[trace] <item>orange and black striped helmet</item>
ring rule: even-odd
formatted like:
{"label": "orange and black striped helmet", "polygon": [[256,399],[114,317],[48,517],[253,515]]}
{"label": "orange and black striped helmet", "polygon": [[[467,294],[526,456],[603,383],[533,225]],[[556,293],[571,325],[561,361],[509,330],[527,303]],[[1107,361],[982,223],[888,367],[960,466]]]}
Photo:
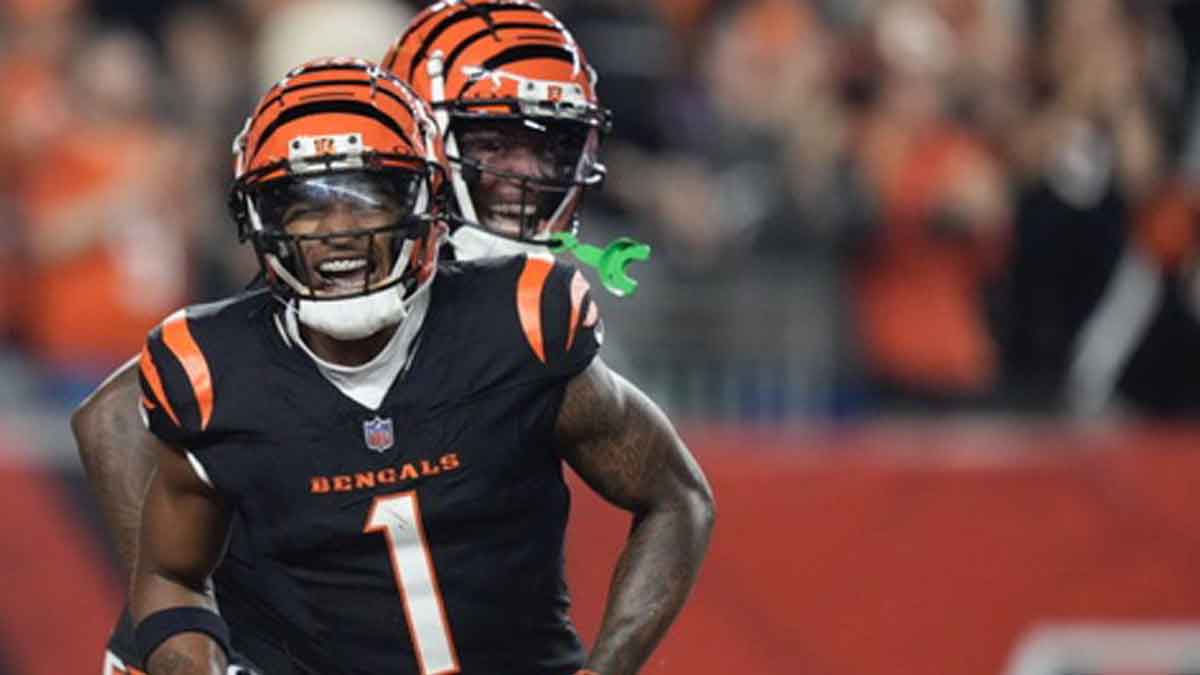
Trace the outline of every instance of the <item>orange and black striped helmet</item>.
{"label": "orange and black striped helmet", "polygon": [[[442,136],[431,109],[407,84],[376,64],[354,58],[332,58],[309,62],[292,70],[263,96],[234,142],[235,170],[229,204],[241,238],[253,242],[265,278],[277,294],[289,300],[335,300],[372,294],[402,284],[405,298],[433,276],[443,227],[447,167]],[[377,244],[391,246],[391,267],[371,266],[373,256],[367,254],[361,288],[324,284],[339,291],[318,293],[321,280],[304,260],[305,246],[363,237],[367,251],[374,251]],[[378,208],[388,218],[383,226],[324,234],[290,232],[285,221],[297,201],[358,200],[355,208]],[[341,259],[330,270],[355,267],[352,263]]]}
{"label": "orange and black striped helmet", "polygon": [[[600,138],[611,126],[609,111],[601,106],[596,91],[597,76],[569,31],[549,11],[528,0],[448,0],[436,3],[415,17],[384,57],[383,64],[430,101],[446,136],[456,214],[460,221],[512,239],[543,243],[549,233],[577,227],[577,211],[585,189],[601,184],[605,172],[597,157]],[[498,130],[505,139],[543,133],[550,160],[535,174],[507,170],[471,154],[468,134],[480,128]],[[498,225],[488,214],[488,199],[480,192],[486,175],[521,187],[520,205],[507,204],[507,215],[519,214],[519,227]]]}

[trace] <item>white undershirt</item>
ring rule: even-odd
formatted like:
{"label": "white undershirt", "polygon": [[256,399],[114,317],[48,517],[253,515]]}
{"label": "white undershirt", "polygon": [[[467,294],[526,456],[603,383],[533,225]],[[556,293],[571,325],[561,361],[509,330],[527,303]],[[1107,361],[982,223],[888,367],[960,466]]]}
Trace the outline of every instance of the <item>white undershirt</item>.
{"label": "white undershirt", "polygon": [[422,325],[429,305],[431,284],[426,284],[413,295],[409,315],[402,321],[392,337],[379,353],[367,363],[357,366],[348,366],[331,363],[318,357],[303,340],[295,311],[284,311],[285,341],[300,347],[314,362],[323,376],[347,396],[371,410],[377,410],[397,377],[407,366],[415,354],[414,342]]}

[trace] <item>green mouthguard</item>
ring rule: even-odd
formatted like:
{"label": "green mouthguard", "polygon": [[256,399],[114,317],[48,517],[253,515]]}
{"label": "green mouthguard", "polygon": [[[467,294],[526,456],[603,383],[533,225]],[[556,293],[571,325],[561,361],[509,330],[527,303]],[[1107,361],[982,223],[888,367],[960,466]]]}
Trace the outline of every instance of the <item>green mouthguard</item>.
{"label": "green mouthguard", "polygon": [[629,276],[625,270],[631,262],[648,260],[651,254],[651,246],[628,237],[621,237],[611,242],[603,249],[593,245],[581,243],[576,235],[570,232],[561,232],[552,235],[555,243],[551,245],[551,252],[570,251],[580,263],[590,266],[596,269],[603,284],[608,291],[619,297],[632,295],[638,287],[638,281]]}

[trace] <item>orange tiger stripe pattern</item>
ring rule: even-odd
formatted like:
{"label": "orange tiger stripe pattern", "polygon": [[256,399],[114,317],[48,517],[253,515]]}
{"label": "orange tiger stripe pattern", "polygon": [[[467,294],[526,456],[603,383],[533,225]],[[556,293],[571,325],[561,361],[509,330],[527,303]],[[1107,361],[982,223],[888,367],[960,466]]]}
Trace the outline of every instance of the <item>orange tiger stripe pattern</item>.
{"label": "orange tiger stripe pattern", "polygon": [[573,345],[584,298],[590,289],[590,286],[580,271],[576,270],[571,282],[570,292],[571,300],[571,312],[570,316],[568,337],[566,343],[566,351],[570,351]]}
{"label": "orange tiger stripe pattern", "polygon": [[517,302],[519,319],[527,341],[540,361],[546,363],[542,322],[541,317],[541,301],[549,274],[553,266],[553,259],[531,256],[526,258],[524,267],[518,281]]}
{"label": "orange tiger stripe pattern", "polygon": [[[235,142],[235,177],[240,178],[253,173],[253,182],[262,182],[285,175],[292,145],[300,137],[324,138],[344,134],[349,128],[356,131],[363,146],[378,152],[411,155],[415,147],[423,147],[426,135],[436,136],[436,125],[427,104],[391,75],[370,62],[349,58],[333,58],[313,61],[297,67],[267,93]],[[420,168],[395,156],[382,161],[386,164]]]}
{"label": "orange tiger stripe pattern", "polygon": [[[179,419],[166,396],[161,377],[149,353],[148,346],[143,346],[139,363],[139,368],[142,376],[150,387],[155,397],[176,426],[180,426]],[[144,405],[148,410],[153,409],[150,399],[144,399]]]}
{"label": "orange tiger stripe pattern", "polygon": [[[518,79],[502,77],[480,77],[480,69],[494,74],[503,72],[525,79],[576,85],[588,102],[596,103],[595,74],[571,34],[560,21],[536,3],[519,0],[495,1],[459,0],[451,3],[438,3],[428,8],[412,21],[408,30],[397,39],[383,59],[383,66],[412,84],[415,89],[436,103],[440,100],[459,100],[515,99],[521,94]],[[424,66],[430,58],[439,53],[443,61],[444,89],[441,96],[434,95],[430,74]]]}
{"label": "orange tiger stripe pattern", "polygon": [[206,429],[211,419],[214,401],[211,374],[207,360],[189,329],[185,310],[179,310],[168,318],[163,325],[163,341],[179,361],[187,374],[201,417],[201,430]]}

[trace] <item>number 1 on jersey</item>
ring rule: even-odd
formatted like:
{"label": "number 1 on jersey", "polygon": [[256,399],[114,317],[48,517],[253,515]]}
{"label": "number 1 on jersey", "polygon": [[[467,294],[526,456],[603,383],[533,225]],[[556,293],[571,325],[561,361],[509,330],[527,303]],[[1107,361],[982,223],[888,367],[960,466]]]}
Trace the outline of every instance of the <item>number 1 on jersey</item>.
{"label": "number 1 on jersey", "polygon": [[423,675],[448,675],[460,672],[459,667],[422,525],[418,500],[415,493],[411,492],[376,497],[372,505],[364,529],[364,533],[383,532],[387,540],[392,570],[404,604],[414,648]]}

